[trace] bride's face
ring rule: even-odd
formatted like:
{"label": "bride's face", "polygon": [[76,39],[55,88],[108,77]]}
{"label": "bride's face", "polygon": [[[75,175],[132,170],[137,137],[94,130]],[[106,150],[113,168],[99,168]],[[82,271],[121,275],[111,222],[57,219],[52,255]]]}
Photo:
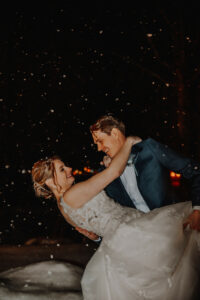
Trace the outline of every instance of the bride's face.
{"label": "bride's face", "polygon": [[70,188],[74,182],[75,178],[72,175],[72,168],[68,167],[60,160],[54,160],[54,164],[55,172],[54,177],[55,175],[55,180],[56,184],[58,184],[61,188],[63,192],[64,192]]}

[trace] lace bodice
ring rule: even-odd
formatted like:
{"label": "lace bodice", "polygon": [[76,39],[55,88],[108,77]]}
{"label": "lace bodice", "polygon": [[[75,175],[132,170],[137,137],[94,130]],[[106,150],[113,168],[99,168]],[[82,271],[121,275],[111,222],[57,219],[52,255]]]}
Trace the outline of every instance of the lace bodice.
{"label": "lace bodice", "polygon": [[141,215],[143,213],[136,211],[138,210],[126,207],[123,207],[108,197],[104,191],[102,191],[94,197],[83,206],[81,208],[75,209],[71,207],[64,202],[63,198],[61,198],[61,205],[63,206],[64,210],[75,224],[80,227],[88,230],[93,232],[102,237],[107,233],[111,234],[118,226],[122,220],[129,218],[129,215],[133,219]]}

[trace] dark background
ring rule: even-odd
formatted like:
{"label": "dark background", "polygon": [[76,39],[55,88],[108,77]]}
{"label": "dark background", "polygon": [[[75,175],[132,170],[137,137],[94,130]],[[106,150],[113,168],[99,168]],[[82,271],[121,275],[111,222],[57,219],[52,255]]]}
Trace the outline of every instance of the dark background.
{"label": "dark background", "polygon": [[[137,4],[129,4],[125,1],[70,1],[42,4],[31,1],[25,7],[18,7],[12,3],[6,8],[1,7],[0,17],[0,148],[0,244],[22,244],[30,238],[41,236],[51,239],[56,238],[79,240],[83,238],[73,231],[60,214],[53,200],[36,199],[32,187],[30,171],[34,162],[40,158],[57,154],[75,169],[83,170],[85,166],[97,170],[102,155],[97,153],[89,132],[89,126],[101,115],[109,113],[123,120],[127,127],[127,134],[139,135],[143,138],[152,137],[170,146],[185,155],[199,160],[200,148],[199,142],[200,60],[200,21],[196,1],[192,1],[185,3],[177,1],[141,1]],[[83,172],[83,176],[76,176],[76,182],[91,175]],[[181,186],[183,192],[185,185]]]}

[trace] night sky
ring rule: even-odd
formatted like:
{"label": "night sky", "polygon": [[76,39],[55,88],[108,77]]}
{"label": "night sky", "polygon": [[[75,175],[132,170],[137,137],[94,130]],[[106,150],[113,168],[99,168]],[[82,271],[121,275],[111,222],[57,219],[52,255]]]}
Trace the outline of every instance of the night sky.
{"label": "night sky", "polygon": [[[104,1],[67,1],[63,4],[56,3],[44,6],[31,2],[24,8],[1,9],[0,16],[0,142],[1,146],[0,169],[0,243],[22,244],[30,238],[38,236],[81,239],[79,234],[73,232],[60,214],[53,200],[44,201],[35,197],[32,188],[30,173],[33,163],[40,158],[57,154],[74,169],[83,170],[84,166],[97,170],[102,154],[97,153],[90,136],[89,127],[99,116],[109,113],[123,120],[127,127],[127,134],[139,135],[143,138],[152,137],[191,157],[200,160],[199,132],[200,92],[200,19],[193,1],[184,6],[182,2],[168,1],[163,4],[159,1],[142,1],[140,6],[128,6],[126,2]],[[77,176],[77,181],[87,177]]]}

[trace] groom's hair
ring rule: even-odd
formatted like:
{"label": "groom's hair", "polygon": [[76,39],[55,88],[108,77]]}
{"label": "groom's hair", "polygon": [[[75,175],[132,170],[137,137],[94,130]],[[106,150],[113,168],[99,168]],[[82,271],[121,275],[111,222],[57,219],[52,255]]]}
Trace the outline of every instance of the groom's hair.
{"label": "groom's hair", "polygon": [[110,135],[111,132],[113,128],[116,128],[121,131],[122,134],[125,135],[125,126],[123,122],[117,119],[110,115],[105,115],[101,117],[94,123],[94,124],[90,126],[90,132],[92,133],[95,131],[101,130],[103,132],[109,135]]}

